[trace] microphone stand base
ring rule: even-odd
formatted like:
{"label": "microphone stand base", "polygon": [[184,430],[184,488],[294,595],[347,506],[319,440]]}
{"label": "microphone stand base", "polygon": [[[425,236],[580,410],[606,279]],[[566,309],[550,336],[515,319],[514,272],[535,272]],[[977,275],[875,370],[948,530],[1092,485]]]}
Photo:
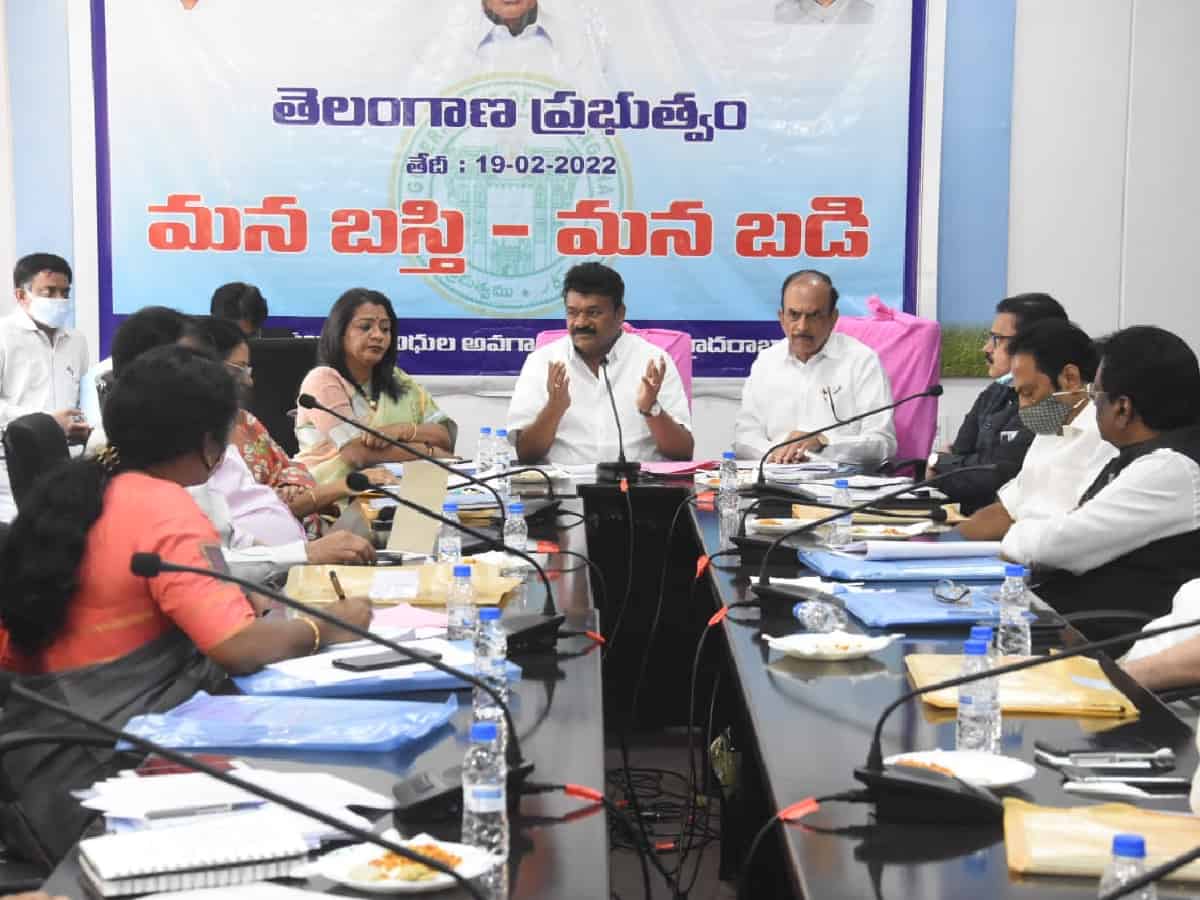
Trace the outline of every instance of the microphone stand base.
{"label": "microphone stand base", "polygon": [[1004,811],[1002,803],[992,792],[930,769],[907,766],[886,766],[882,769],[856,768],[853,776],[867,787],[870,802],[875,804],[877,820],[881,822],[906,823],[957,824],[969,825],[1002,823]]}
{"label": "microphone stand base", "polygon": [[500,619],[500,625],[506,633],[508,653],[510,657],[520,654],[554,649],[558,639],[558,630],[565,620],[565,616],[561,614],[531,614],[506,615]]}
{"label": "microphone stand base", "polygon": [[[458,764],[442,771],[422,771],[394,784],[392,790],[395,801],[393,817],[396,824],[404,823],[423,824],[462,817],[462,765]],[[524,783],[535,767],[532,762],[524,762],[517,766],[509,766],[507,773],[506,797],[509,807],[513,808],[520,798]]]}
{"label": "microphone stand base", "polygon": [[617,484],[624,478],[630,483],[635,483],[640,479],[641,466],[640,462],[602,462],[597,464],[596,469],[597,482],[603,484]]}

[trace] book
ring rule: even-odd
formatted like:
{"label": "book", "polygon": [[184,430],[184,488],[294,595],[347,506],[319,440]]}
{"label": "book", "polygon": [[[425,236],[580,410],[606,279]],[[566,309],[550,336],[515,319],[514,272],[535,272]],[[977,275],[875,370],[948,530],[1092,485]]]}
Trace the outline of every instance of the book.
{"label": "book", "polygon": [[282,830],[265,833],[260,829],[248,829],[226,819],[220,822],[202,822],[165,831],[154,830],[105,835],[80,841],[79,862],[87,888],[98,897],[112,897],[153,892],[233,886],[272,878],[287,877],[307,862],[308,843],[299,832]]}

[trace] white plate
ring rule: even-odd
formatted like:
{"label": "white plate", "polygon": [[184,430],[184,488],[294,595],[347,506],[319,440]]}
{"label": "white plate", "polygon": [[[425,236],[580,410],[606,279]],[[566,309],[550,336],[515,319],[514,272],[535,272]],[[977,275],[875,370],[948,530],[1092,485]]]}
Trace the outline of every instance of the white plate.
{"label": "white plate", "polygon": [[850,530],[850,537],[855,540],[904,540],[921,534],[932,528],[933,522],[929,520],[924,520],[915,523],[903,525],[877,524],[865,524],[853,525]]}
{"label": "white plate", "polygon": [[770,517],[766,518],[751,517],[747,519],[746,528],[747,532],[768,535],[777,535],[786,533],[801,527],[814,520],[803,519]]}
{"label": "white plate", "polygon": [[[332,851],[314,862],[312,872],[337,883],[365,893],[383,894],[421,893],[442,890],[455,886],[457,881],[439,872],[431,879],[413,882],[399,881],[371,881],[356,876],[356,870],[388,852],[377,846],[370,844],[358,844]],[[497,860],[480,849],[460,844],[441,841],[424,834],[410,839],[403,839],[393,830],[388,830],[382,836],[403,846],[431,844],[462,858],[456,870],[465,878],[473,879],[483,875]]]}
{"label": "white plate", "polygon": [[886,647],[897,639],[903,638],[904,634],[894,634],[875,636],[836,631],[825,633],[799,633],[781,637],[764,637],[771,649],[782,652],[788,656],[800,659],[826,661],[857,659],[868,656]]}
{"label": "white plate", "polygon": [[1026,781],[1034,777],[1037,771],[1034,766],[1022,760],[1011,757],[986,753],[979,751],[951,751],[938,749],[893,755],[883,760],[886,765],[895,765],[898,761],[907,760],[936,764],[949,770],[961,780],[976,786],[988,788],[1006,787]]}

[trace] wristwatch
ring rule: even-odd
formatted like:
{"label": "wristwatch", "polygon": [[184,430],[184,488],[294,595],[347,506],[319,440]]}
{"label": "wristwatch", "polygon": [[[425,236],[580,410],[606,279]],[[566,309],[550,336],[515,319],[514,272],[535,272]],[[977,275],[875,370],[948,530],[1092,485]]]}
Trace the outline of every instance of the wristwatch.
{"label": "wristwatch", "polygon": [[643,417],[651,418],[659,416],[662,412],[661,404],[656,400],[651,406],[649,410],[645,411],[639,408],[638,411]]}

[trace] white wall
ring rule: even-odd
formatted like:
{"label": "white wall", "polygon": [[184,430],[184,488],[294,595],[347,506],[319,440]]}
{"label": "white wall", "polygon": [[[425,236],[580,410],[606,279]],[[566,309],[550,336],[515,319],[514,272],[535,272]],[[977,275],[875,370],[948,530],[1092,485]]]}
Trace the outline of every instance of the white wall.
{"label": "white wall", "polygon": [[[12,160],[12,136],[7,54],[0,52],[0,270],[9,271],[16,260],[15,241],[15,213]],[[7,4],[0,4],[0,48],[7,47]],[[7,313],[15,303],[9,290],[0,290],[0,315]]]}

